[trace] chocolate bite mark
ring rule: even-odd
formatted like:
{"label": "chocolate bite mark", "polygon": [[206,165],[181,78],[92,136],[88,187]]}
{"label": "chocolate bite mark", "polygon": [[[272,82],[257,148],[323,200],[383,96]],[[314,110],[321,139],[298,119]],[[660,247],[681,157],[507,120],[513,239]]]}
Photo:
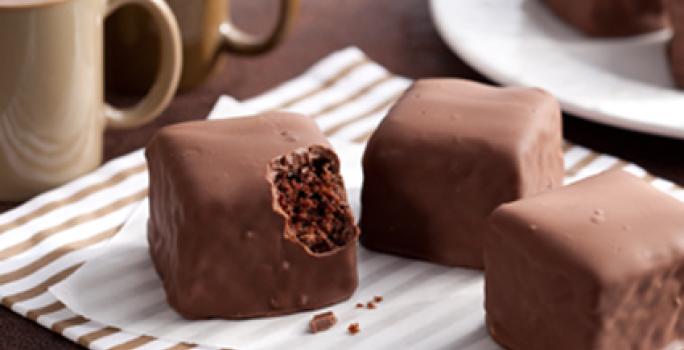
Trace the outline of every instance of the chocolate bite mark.
{"label": "chocolate bite mark", "polygon": [[268,167],[268,174],[274,197],[274,209],[286,218],[285,238],[302,245],[309,253],[316,255],[334,252],[356,238],[358,234],[350,208],[347,202],[342,178],[339,172],[340,168],[338,158],[330,149],[320,146],[311,146],[298,149],[289,154],[272,159]]}

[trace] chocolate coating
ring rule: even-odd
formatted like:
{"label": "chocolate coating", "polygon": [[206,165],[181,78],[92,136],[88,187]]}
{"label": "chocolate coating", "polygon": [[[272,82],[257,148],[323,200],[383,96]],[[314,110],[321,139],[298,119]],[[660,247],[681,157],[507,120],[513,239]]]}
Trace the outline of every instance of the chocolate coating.
{"label": "chocolate coating", "polygon": [[572,26],[589,36],[602,37],[617,37],[628,36],[650,32],[665,28],[668,24],[667,16],[664,11],[663,0],[541,0],[559,17]]}
{"label": "chocolate coating", "polygon": [[[225,120],[182,123],[163,128],[152,140],[146,150],[150,175],[150,215],[148,235],[151,257],[164,286],[169,304],[183,316],[190,319],[217,317],[231,319],[277,315],[322,307],[348,298],[357,287],[356,254],[356,239],[358,235],[339,174],[339,161],[321,132],[310,118],[288,113],[270,113],[253,117]],[[284,191],[295,191],[290,186],[298,186],[301,201],[294,201]],[[298,207],[298,215],[291,215],[281,204]],[[333,242],[319,235],[337,230]],[[313,192],[329,199],[317,202]],[[305,208],[306,202],[315,208]],[[335,217],[328,215],[334,209]]]}
{"label": "chocolate coating", "polygon": [[682,305],[684,290],[684,204],[660,192],[641,180],[621,170],[601,174],[560,189],[500,206],[491,216],[494,229],[487,234],[485,242],[485,283],[487,322],[490,333],[498,343],[511,350],[577,350],[612,350],[616,349],[659,350],[674,340],[684,336],[684,315]]}
{"label": "chocolate coating", "polygon": [[362,190],[361,241],[367,248],[449,265],[482,268],[482,234],[490,228],[486,217],[500,204],[558,186],[563,182],[561,115],[556,99],[538,89],[493,87],[469,81],[452,79],[418,80],[400,99],[387,115],[369,141],[363,160],[364,182]]}
{"label": "chocolate coating", "polygon": [[673,36],[668,48],[668,55],[674,80],[678,87],[684,88],[684,0],[669,0],[667,3],[673,29]]}

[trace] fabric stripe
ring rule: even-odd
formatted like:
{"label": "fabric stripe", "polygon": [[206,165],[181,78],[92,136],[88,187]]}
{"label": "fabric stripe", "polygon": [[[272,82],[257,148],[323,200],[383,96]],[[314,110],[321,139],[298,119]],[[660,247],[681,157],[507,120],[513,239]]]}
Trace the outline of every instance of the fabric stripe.
{"label": "fabric stripe", "polygon": [[614,164],[607,170],[616,170],[624,168],[628,163],[622,160],[620,160],[618,159],[615,164]]}
{"label": "fabric stripe", "polygon": [[369,92],[378,86],[394,78],[394,76],[388,73],[383,76],[375,80],[364,86],[359,90],[353,93],[342,100],[331,104],[322,109],[312,116],[313,118],[317,118],[340,108],[364,96]]}
{"label": "fabric stripe", "polygon": [[60,282],[67,277],[77,270],[84,263],[78,263],[57,273],[38,285],[30,289],[23,292],[8,296],[2,299],[2,304],[9,308],[11,308],[13,304],[26,300],[31,299],[43,293],[47,292],[48,288],[55,284]]}
{"label": "fabric stripe", "polygon": [[89,320],[81,316],[75,316],[75,317],[55,323],[51,328],[54,332],[61,334],[63,334],[64,330],[68,328],[84,324],[88,322],[89,322]]}
{"label": "fabric stripe", "polygon": [[647,173],[641,178],[645,181],[651,183],[657,179],[655,176],[650,173]]}
{"label": "fabric stripe", "polygon": [[[15,312],[25,316],[29,312],[43,307],[49,304],[58,300],[52,293],[43,293],[33,298],[14,305],[11,307]],[[43,282],[45,278],[44,279],[38,282]],[[24,290],[29,288],[25,288]]]}
{"label": "fabric stripe", "polygon": [[[394,343],[391,345],[399,347],[403,346],[406,347],[414,346],[418,343],[423,342],[430,337],[421,335],[431,335],[449,327],[445,327],[443,326],[454,322],[453,321],[453,315],[449,313],[447,315],[443,315],[428,322],[418,325],[415,333],[405,334]],[[466,303],[459,309],[463,314],[477,312],[481,306],[476,303]],[[460,349],[460,347],[453,347],[453,349]]]}
{"label": "fabric stripe", "polygon": [[0,225],[0,235],[7,231],[18,227],[32,220],[49,213],[59,208],[76,202],[96,192],[106,189],[122,182],[131,176],[146,170],[146,165],[142,164],[122,170],[116,173],[104,181],[86,187],[65,198],[48,202],[34,210],[19,217],[7,223]]}
{"label": "fabric stripe", "polygon": [[24,252],[35,246],[46,239],[67,229],[83,223],[97,219],[142,199],[147,195],[147,188],[133,194],[119,199],[108,204],[93,211],[81,214],[50,228],[42,230],[35,234],[30,238],[7,248],[0,250],[0,261],[5,260],[20,253]]}
{"label": "fabric stripe", "polygon": [[[339,109],[330,107],[342,103],[346,100],[352,98],[355,93],[364,88],[369,84],[388,75],[387,71],[381,67],[375,64],[367,64],[355,70],[337,82],[329,88],[322,90],[313,97],[301,101],[285,109],[291,112],[303,114],[309,116],[314,116],[320,114],[322,110],[329,108],[333,110]],[[362,99],[364,95],[357,97],[353,101],[357,99]]]}
{"label": "fabric stripe", "polygon": [[180,343],[166,349],[167,350],[187,350],[192,349],[196,347],[196,345],[188,343]]}
{"label": "fabric stripe", "polygon": [[77,343],[85,347],[89,348],[91,343],[95,341],[104,337],[109,336],[120,331],[116,328],[112,327],[105,327],[101,329],[81,336],[77,339]]}
{"label": "fabric stripe", "polygon": [[41,308],[32,310],[27,313],[26,317],[34,321],[38,319],[41,316],[61,310],[65,308],[65,305],[58,301],[55,302]]}
{"label": "fabric stripe", "polygon": [[42,268],[61,257],[74,251],[96,244],[114,236],[119,230],[121,226],[118,226],[111,229],[103,231],[93,236],[86,239],[68,244],[54,250],[48,254],[17,270],[4,274],[0,274],[0,284],[5,284],[25,277]]}
{"label": "fabric stripe", "polygon": [[602,155],[594,152],[590,152],[589,154],[584,157],[570,168],[566,170],[566,176],[571,177],[576,175],[587,166]]}
{"label": "fabric stripe", "polygon": [[357,143],[364,143],[368,142],[371,137],[375,131],[375,129],[372,129],[352,139],[352,142]]}
{"label": "fabric stripe", "polygon": [[151,342],[155,340],[155,338],[148,336],[140,336],[138,337],[126,342],[113,347],[110,347],[109,350],[133,350]]}
{"label": "fabric stripe", "polygon": [[368,111],[356,116],[354,116],[342,122],[336,124],[329,128],[325,130],[325,136],[331,136],[335,134],[344,128],[372,115],[380,112],[388,108],[398,99],[401,94],[397,94],[388,98],[377,105],[373,107]]}
{"label": "fabric stripe", "polygon": [[336,74],[322,82],[321,86],[315,89],[306,92],[302,94],[295,98],[290,99],[277,106],[272,110],[285,109],[299,102],[311,97],[332,86],[338,81],[342,79],[356,69],[366,64],[370,63],[370,60],[366,57],[362,57],[360,60],[352,62],[343,68]]}

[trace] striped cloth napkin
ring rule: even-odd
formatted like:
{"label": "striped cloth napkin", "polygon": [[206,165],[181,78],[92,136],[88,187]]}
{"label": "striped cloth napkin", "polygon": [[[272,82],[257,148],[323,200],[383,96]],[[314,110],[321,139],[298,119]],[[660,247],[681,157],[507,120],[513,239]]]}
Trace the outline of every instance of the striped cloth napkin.
{"label": "striped cloth napkin", "polygon": [[[88,319],[69,310],[47,290],[73,273],[87,260],[100,254],[106,244],[117,232],[147,194],[147,174],[142,151],[138,150],[109,162],[90,174],[61,187],[41,195],[19,207],[0,215],[0,299],[5,307],[91,349],[209,349],[195,344],[175,342],[123,331],[117,328]],[[411,82],[407,79],[396,76],[371,61],[356,48],[349,48],[327,56],[302,75],[252,99],[241,102],[243,107],[254,112],[276,109],[285,109],[313,116],[327,136],[362,146],[392,103]],[[671,182],[653,177],[640,168],[605,154],[599,154],[578,146],[566,144],[565,150],[568,183],[610,168],[622,168],[650,182],[656,187],[684,201],[684,190]]]}

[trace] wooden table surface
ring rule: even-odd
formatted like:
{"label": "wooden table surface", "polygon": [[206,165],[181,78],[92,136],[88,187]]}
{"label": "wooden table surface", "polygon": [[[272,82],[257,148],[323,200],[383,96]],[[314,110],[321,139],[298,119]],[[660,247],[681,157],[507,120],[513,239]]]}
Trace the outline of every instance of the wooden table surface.
{"label": "wooden table surface", "polygon": [[[205,117],[220,94],[230,94],[240,99],[252,96],[301,73],[318,60],[333,51],[352,45],[358,46],[373,59],[398,74],[413,78],[443,76],[463,77],[483,81],[488,81],[451,53],[438,36],[431,22],[427,0],[340,0],[334,1],[302,0],[302,5],[293,31],[284,44],[268,54],[257,57],[238,57],[224,54],[216,72],[205,84],[194,90],[178,95],[159,119],[148,126],[136,130],[107,132],[105,158],[110,159],[143,146],[154,132],[161,126],[181,121]],[[618,156],[641,165],[655,174],[684,184],[684,142],[638,134],[591,123],[566,114],[564,125],[567,138],[576,143]],[[80,347],[16,315],[0,306],[0,349],[80,349]],[[275,1],[234,0],[233,15],[237,23],[248,29],[260,32],[267,30],[275,15]],[[16,204],[7,203],[0,206],[0,210],[10,208]],[[117,102],[123,99],[114,97]]]}

